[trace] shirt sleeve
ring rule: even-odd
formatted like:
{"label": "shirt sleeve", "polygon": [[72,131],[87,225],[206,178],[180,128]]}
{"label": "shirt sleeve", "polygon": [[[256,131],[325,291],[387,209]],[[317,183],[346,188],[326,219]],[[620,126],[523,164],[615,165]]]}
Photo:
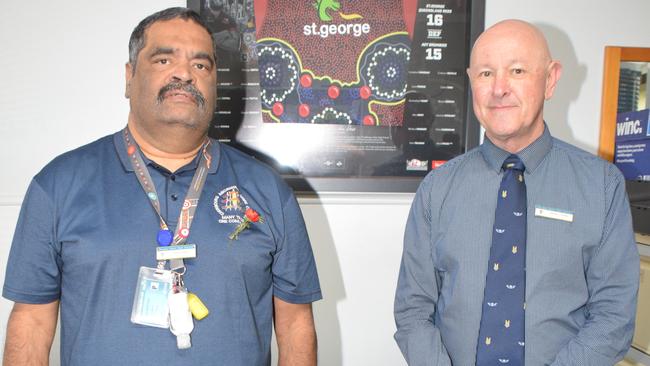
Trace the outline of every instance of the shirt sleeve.
{"label": "shirt sleeve", "polygon": [[313,302],[322,298],[316,266],[311,245],[300,208],[290,188],[283,181],[278,182],[280,192],[281,204],[282,233],[278,240],[278,249],[273,257],[272,271],[275,296],[287,302],[299,304]]}
{"label": "shirt sleeve", "polygon": [[432,225],[431,208],[428,202],[431,187],[425,180],[418,190],[410,211],[405,232],[403,253],[395,298],[394,313],[397,329],[395,339],[408,364],[420,366],[450,366],[451,362],[446,349],[442,342],[439,330],[434,323],[434,317],[439,294],[439,287],[433,262],[431,245],[432,239]]}
{"label": "shirt sleeve", "polygon": [[610,366],[622,359],[629,348],[633,336],[640,271],[639,257],[634,238],[629,202],[626,195],[623,177],[614,166],[608,165],[608,180],[605,192],[606,211],[602,237],[598,250],[591,259],[585,272],[590,297],[586,306],[586,321],[576,336],[561,349],[552,365],[557,366]]}
{"label": "shirt sleeve", "polygon": [[2,296],[18,303],[41,304],[48,303],[59,299],[61,274],[60,273],[60,254],[55,245],[55,216],[52,202],[50,198],[36,180],[32,180],[22,205],[13,240],[8,260]]}

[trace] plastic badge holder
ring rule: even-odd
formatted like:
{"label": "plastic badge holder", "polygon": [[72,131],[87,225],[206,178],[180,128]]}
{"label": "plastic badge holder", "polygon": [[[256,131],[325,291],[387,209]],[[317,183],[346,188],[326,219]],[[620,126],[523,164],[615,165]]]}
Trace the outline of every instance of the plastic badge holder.
{"label": "plastic badge holder", "polygon": [[143,325],[162,328],[169,328],[169,316],[168,297],[172,288],[173,276],[172,272],[168,270],[159,270],[155,268],[141,267],[139,273],[134,299],[131,317],[131,322]]}

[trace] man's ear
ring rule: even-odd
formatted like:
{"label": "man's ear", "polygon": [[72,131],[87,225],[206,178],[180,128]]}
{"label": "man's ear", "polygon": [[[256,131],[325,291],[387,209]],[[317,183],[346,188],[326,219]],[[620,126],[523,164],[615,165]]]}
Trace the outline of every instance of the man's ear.
{"label": "man's ear", "polygon": [[555,88],[561,76],[562,72],[562,66],[559,61],[553,60],[549,65],[547,71],[546,83],[545,92],[545,100],[549,100],[553,96]]}
{"label": "man's ear", "polygon": [[130,83],[133,76],[133,68],[131,64],[127,62],[125,65],[125,96],[128,100],[130,97]]}

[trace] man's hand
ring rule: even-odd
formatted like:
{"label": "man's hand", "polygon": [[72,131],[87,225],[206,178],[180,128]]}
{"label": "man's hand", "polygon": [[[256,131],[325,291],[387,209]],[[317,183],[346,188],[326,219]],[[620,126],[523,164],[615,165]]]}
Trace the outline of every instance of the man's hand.
{"label": "man's hand", "polygon": [[15,303],[9,318],[3,360],[3,366],[35,366],[48,365],[49,361],[49,354],[56,328],[59,302],[57,301],[47,304],[31,304]]}
{"label": "man's hand", "polygon": [[317,346],[316,335],[311,304],[290,304],[274,296],[274,320],[279,352],[279,366],[313,366],[317,364]]}

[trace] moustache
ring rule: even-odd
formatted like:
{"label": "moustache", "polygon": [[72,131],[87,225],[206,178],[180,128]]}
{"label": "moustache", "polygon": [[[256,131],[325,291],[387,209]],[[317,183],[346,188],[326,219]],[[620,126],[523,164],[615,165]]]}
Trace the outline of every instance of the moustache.
{"label": "moustache", "polygon": [[185,83],[177,82],[172,82],[160,89],[157,99],[158,103],[162,103],[164,99],[165,94],[170,91],[177,90],[181,90],[192,95],[197,104],[200,108],[204,108],[206,102],[205,98],[202,94],[194,85]]}

